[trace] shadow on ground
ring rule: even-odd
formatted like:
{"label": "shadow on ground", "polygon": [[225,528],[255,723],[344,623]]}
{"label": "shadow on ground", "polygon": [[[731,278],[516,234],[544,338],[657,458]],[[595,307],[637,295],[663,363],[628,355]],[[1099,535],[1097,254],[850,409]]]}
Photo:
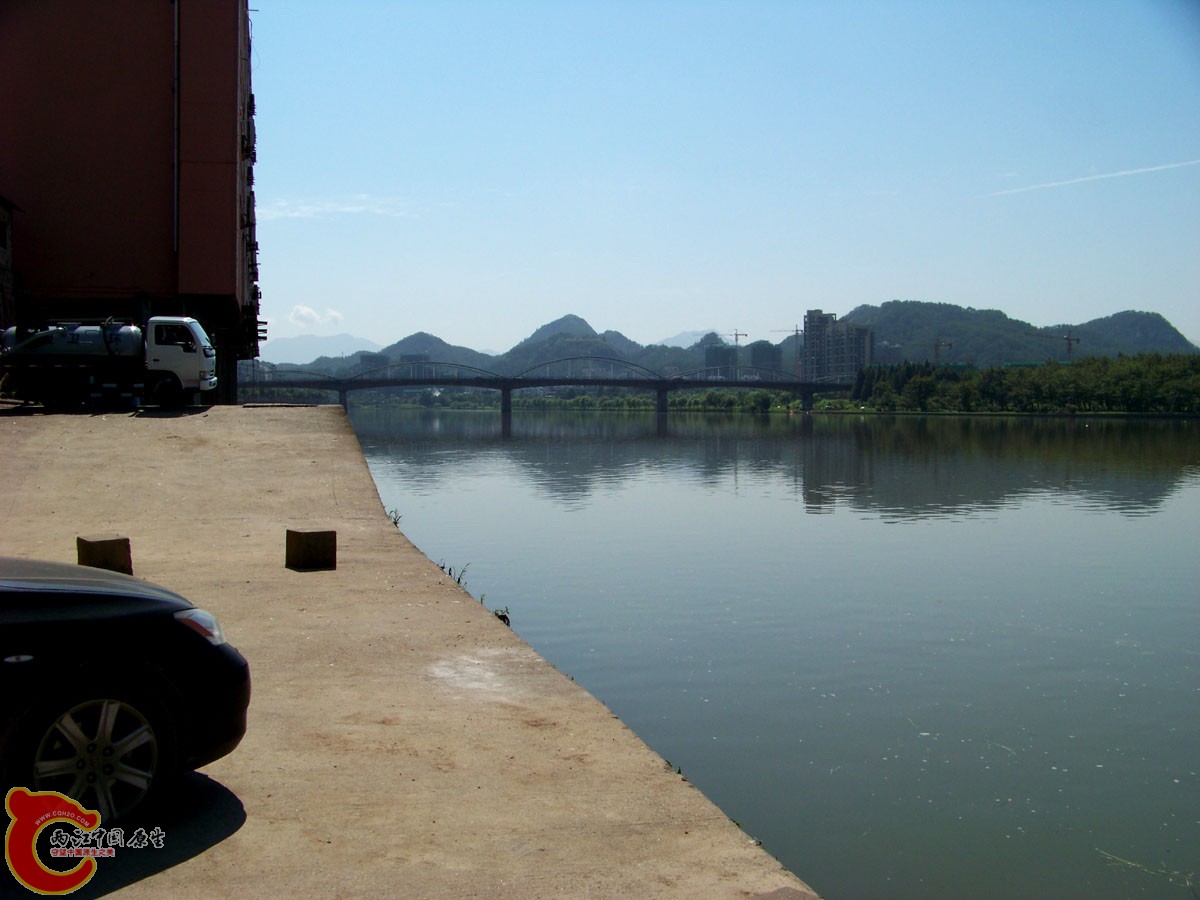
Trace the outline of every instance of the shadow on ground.
{"label": "shadow on ground", "polygon": [[91,416],[124,415],[132,417],[153,418],[177,418],[207,414],[212,407],[212,404],[194,405],[174,408],[153,406],[134,406],[128,403],[116,404],[82,404],[63,407],[48,407],[38,404],[25,404],[0,397],[0,414],[17,416],[66,415]]}
{"label": "shadow on ground", "polygon": [[156,827],[165,832],[162,848],[118,849],[115,858],[98,860],[97,872],[87,884],[70,896],[84,900],[105,896],[195,857],[223,841],[239,830],[247,818],[241,801],[223,785],[202,774],[192,773],[183,779],[177,791],[155,811],[151,811],[124,825],[127,836],[140,826],[148,832]]}

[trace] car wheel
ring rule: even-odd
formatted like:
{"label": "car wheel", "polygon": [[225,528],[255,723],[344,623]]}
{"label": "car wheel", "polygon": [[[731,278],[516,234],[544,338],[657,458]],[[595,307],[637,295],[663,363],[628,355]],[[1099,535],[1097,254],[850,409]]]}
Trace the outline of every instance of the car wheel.
{"label": "car wheel", "polygon": [[111,822],[127,815],[157,792],[169,775],[171,754],[170,739],[160,717],[148,706],[109,697],[87,700],[60,711],[45,727],[34,733],[35,745],[32,765],[33,789],[57,791],[100,813],[102,822]]}

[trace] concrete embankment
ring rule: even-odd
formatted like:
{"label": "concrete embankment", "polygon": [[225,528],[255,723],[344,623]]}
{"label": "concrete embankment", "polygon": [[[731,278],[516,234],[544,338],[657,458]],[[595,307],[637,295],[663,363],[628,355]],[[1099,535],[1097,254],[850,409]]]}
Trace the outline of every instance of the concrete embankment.
{"label": "concrete embankment", "polygon": [[[0,442],[4,477],[0,495],[0,554],[75,562],[75,536],[113,533],[130,537],[135,574],[178,591],[219,616],[230,639],[251,662],[254,692],[247,737],[234,753],[191,778],[172,807],[155,812],[167,838],[163,849],[131,850],[101,864],[96,879],[76,897],[118,890],[122,896],[504,898],[620,897],[815,898],[811,890],[759,847],[589,694],[556,670],[413,547],[386,517],[353,431],[340,408],[219,407],[172,413],[49,415],[0,406]],[[337,530],[337,570],[300,573],[284,567],[284,535],[288,528]]]}

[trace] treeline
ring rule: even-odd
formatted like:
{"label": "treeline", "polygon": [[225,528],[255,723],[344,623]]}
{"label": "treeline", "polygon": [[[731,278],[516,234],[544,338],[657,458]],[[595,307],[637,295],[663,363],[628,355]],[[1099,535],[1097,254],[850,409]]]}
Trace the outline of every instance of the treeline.
{"label": "treeline", "polygon": [[[538,409],[559,409],[613,411],[652,411],[656,409],[656,397],[651,393],[612,388],[589,391],[577,388],[565,388],[545,393],[519,392],[513,395],[513,408]],[[669,410],[701,412],[742,412],[763,413],[784,409],[800,402],[787,393],[762,389],[748,390],[708,389],[702,390],[674,391],[668,394],[668,406]],[[482,405],[499,406],[498,395],[492,392],[493,397]]]}
{"label": "treeline", "polygon": [[[513,397],[513,407],[519,409],[553,409],[609,411],[654,411],[657,401],[652,393],[615,388],[604,388],[592,391],[569,387],[551,391],[517,391]],[[401,388],[355,391],[350,398],[355,405],[379,407],[476,410],[500,408],[500,393],[496,391],[450,388],[441,390]],[[744,412],[765,413],[800,404],[790,393],[758,389],[752,390],[711,389],[672,392],[667,399],[671,410],[702,412]],[[242,383],[238,388],[241,402],[290,403],[336,403],[336,394],[331,391],[288,388],[267,383],[253,384]]]}
{"label": "treeline", "polygon": [[[1133,356],[1083,358],[1073,362],[984,368],[908,362],[862,369],[851,394],[817,395],[817,411],[843,411],[1059,414],[1066,413],[1111,413],[1200,415],[1200,355],[1144,354]],[[670,410],[743,412],[800,411],[801,399],[784,391],[713,389],[670,392],[668,400]],[[551,391],[514,393],[513,407],[586,410],[654,410],[654,394],[617,388],[594,390],[564,388]],[[356,405],[472,409],[498,408],[499,392],[449,388],[440,390],[386,389],[353,393]],[[332,393],[242,383],[239,392],[244,401],[336,403]]]}
{"label": "treeline", "polygon": [[[573,387],[543,392],[515,392],[512,405],[518,409],[554,409],[616,411],[653,411],[656,407],[656,398],[652,393],[610,388],[593,391]],[[668,406],[670,410],[704,412],[745,412],[764,413],[785,408],[794,399],[789,393],[757,389],[753,390],[710,389],[672,392],[668,395]],[[464,408],[468,404],[476,408],[499,407],[499,394],[493,391],[472,393],[458,398],[445,392],[434,398],[426,391],[416,398],[415,405]]]}
{"label": "treeline", "polygon": [[861,371],[850,399],[859,405],[880,411],[1062,413],[1200,414],[1200,355],[1145,354],[1132,356],[1082,358],[1074,362],[978,369],[952,366],[936,366],[929,362],[870,367]]}

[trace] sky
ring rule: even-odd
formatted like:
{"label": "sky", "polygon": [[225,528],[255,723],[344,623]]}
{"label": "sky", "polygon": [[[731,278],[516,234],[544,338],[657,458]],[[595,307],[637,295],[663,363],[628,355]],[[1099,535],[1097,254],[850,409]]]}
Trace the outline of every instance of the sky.
{"label": "sky", "polygon": [[814,308],[842,315],[861,305],[913,299],[1000,311],[1037,326],[1078,324],[1129,309],[1158,312],[1200,345],[1200,0],[891,0],[884,2],[785,0],[427,0],[252,0],[252,75],[257,114],[256,194],[263,316],[271,338],[348,333],[385,346],[419,331],[477,350],[504,352],[546,323],[570,313],[644,344],[696,329],[778,343]]}

